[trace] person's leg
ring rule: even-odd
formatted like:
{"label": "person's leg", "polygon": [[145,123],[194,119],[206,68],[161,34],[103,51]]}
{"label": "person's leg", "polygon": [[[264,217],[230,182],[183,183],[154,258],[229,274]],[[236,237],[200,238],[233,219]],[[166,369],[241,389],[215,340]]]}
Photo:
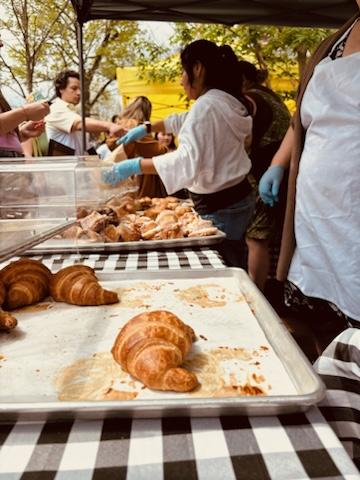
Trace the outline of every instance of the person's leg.
{"label": "person's leg", "polygon": [[248,249],[248,272],[250,277],[261,291],[264,291],[266,283],[270,269],[270,264],[269,241],[265,239],[264,240],[260,239],[251,238],[247,236],[246,241]]}
{"label": "person's leg", "polygon": [[230,206],[207,215],[202,215],[203,219],[210,219],[217,228],[226,233],[227,237],[218,247],[219,252],[222,256],[227,266],[237,267],[247,269],[247,251],[245,239],[245,235],[247,227],[252,217],[255,205],[255,193],[252,192],[240,201]]}

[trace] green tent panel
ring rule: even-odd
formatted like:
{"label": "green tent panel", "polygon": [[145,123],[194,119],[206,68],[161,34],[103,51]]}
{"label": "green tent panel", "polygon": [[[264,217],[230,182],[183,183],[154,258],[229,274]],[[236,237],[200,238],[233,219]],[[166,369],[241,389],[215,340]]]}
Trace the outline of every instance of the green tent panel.
{"label": "green tent panel", "polygon": [[234,24],[249,24],[327,27],[338,27],[355,14],[357,7],[355,0],[121,0],[71,0],[77,15],[79,23],[84,23],[90,20],[103,19],[149,21],[169,21]]}

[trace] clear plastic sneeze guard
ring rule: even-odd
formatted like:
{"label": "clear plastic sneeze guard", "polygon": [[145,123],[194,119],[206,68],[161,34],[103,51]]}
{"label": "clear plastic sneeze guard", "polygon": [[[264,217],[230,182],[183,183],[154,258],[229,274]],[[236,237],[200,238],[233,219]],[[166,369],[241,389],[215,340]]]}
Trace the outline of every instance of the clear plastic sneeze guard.
{"label": "clear plastic sneeze guard", "polygon": [[82,157],[45,157],[23,158],[5,158],[0,160],[0,261],[4,261],[13,256],[21,253],[35,245],[50,238],[76,222],[76,212],[78,207],[85,204],[96,206],[103,203],[117,192],[117,188],[112,188],[102,182],[101,172],[105,164],[96,156],[86,156]]}

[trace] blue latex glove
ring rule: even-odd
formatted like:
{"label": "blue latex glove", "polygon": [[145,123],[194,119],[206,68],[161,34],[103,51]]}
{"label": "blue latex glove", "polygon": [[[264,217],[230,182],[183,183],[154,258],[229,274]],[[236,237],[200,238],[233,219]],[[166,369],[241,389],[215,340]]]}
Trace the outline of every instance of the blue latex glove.
{"label": "blue latex glove", "polygon": [[136,157],[136,158],[125,160],[115,164],[107,171],[103,172],[102,177],[104,182],[114,185],[121,181],[126,179],[132,175],[137,175],[142,173],[141,168],[141,161],[144,157]]}
{"label": "blue latex glove", "polygon": [[117,146],[121,144],[126,145],[132,142],[140,139],[147,135],[147,130],[145,125],[140,125],[136,127],[135,127],[130,130],[123,136],[119,138],[116,142]]}
{"label": "blue latex glove", "polygon": [[268,205],[272,207],[278,200],[278,196],[281,182],[283,178],[284,174],[284,167],[276,165],[268,168],[261,178],[259,184],[258,188],[260,196],[263,202]]}

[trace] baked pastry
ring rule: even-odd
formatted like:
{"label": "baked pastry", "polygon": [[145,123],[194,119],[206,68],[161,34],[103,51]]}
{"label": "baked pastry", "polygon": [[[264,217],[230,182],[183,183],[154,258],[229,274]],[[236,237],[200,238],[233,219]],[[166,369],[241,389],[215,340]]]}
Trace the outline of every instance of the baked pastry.
{"label": "baked pastry", "polygon": [[211,220],[204,220],[200,218],[198,220],[193,222],[186,225],[186,229],[188,234],[188,237],[202,237],[206,236],[215,235],[218,233],[218,229],[212,224]]}
{"label": "baked pastry", "polygon": [[143,215],[152,219],[156,219],[156,218],[163,209],[160,205],[155,205],[155,206],[148,208],[145,211],[144,209]]}
{"label": "baked pastry", "polygon": [[123,242],[137,241],[141,239],[141,235],[139,230],[135,222],[130,222],[124,221],[118,226],[118,230],[121,238]]}
{"label": "baked pastry", "polygon": [[[4,330],[7,331],[16,327],[17,323],[17,321],[15,317],[9,313],[4,311],[0,308],[0,330]],[[5,301],[6,294],[6,290],[4,285],[2,281],[0,281],[0,307]]]}
{"label": "baked pastry", "polygon": [[155,220],[158,225],[163,226],[170,224],[174,224],[177,223],[177,217],[173,211],[171,210],[166,209],[166,210],[161,211],[158,215]]}
{"label": "baked pastry", "polygon": [[16,327],[17,325],[17,320],[11,313],[4,311],[0,308],[0,330],[8,331]]}
{"label": "baked pastry", "polygon": [[121,236],[121,232],[119,231],[119,227],[115,227],[117,226],[110,224],[112,225],[109,225],[104,229],[103,234],[105,238],[105,241],[108,242],[112,243],[115,242],[119,242]]}
{"label": "baked pastry", "polygon": [[49,282],[51,277],[51,273],[49,269],[39,261],[30,259],[22,259],[12,262],[0,271],[0,279],[3,283],[6,290],[5,302],[3,304],[6,310],[9,310],[24,306],[33,304],[41,301],[49,295]]}
{"label": "baked pastry", "polygon": [[171,239],[182,238],[184,237],[184,233],[181,227],[178,223],[175,223],[171,224],[166,224],[166,225],[162,227],[162,229],[160,233],[160,238],[163,239]]}
{"label": "baked pastry", "polygon": [[193,212],[193,208],[189,203],[185,203],[185,202],[175,207],[174,211],[176,215],[178,218],[189,212]]}
{"label": "baked pastry", "polygon": [[191,348],[195,337],[193,329],[184,323],[175,315],[168,311],[160,310],[139,314],[128,321],[118,335],[111,351],[115,361],[121,365],[124,370],[142,382],[149,388],[159,390],[170,390],[180,392],[186,392],[194,389],[199,383],[194,373],[180,367]]}
{"label": "baked pastry", "polygon": [[0,307],[5,302],[6,292],[5,286],[3,282],[3,281],[0,280]]}
{"label": "baked pastry", "polygon": [[55,301],[63,302],[81,306],[86,306],[112,304],[119,301],[117,293],[103,289],[100,285],[93,269],[84,265],[73,265],[62,269],[52,276],[50,283],[50,294]]}

